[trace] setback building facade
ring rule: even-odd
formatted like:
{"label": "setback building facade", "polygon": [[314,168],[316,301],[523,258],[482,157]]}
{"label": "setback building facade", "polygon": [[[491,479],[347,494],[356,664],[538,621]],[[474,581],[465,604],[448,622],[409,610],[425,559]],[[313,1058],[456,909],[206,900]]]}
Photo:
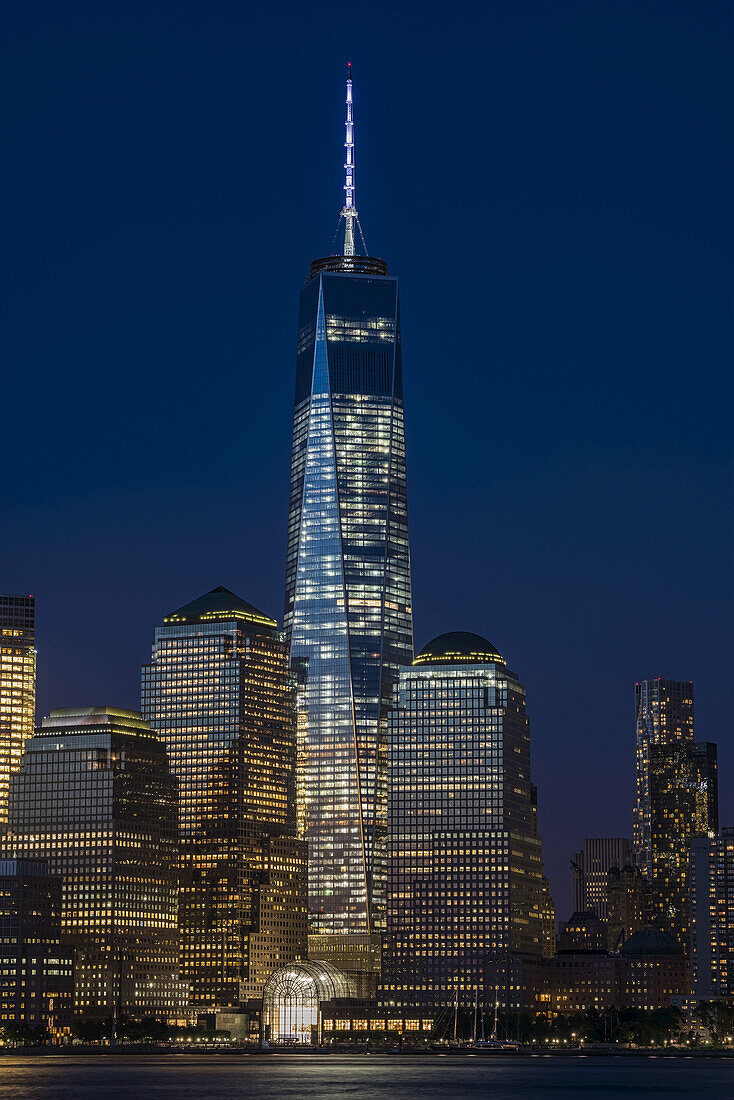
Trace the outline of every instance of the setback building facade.
{"label": "setback building facade", "polygon": [[633,841],[637,863],[649,879],[652,874],[651,809],[650,792],[650,746],[692,742],[694,738],[694,704],[693,683],[674,681],[659,677],[654,679],[637,682],[635,689],[636,713],[636,779],[637,795],[633,818]]}
{"label": "setback building facade", "polygon": [[453,633],[440,636],[423,649],[411,666],[401,668],[389,722],[388,883],[388,916],[380,997],[384,1004],[434,1006],[485,1004],[521,1008],[524,964],[538,962],[544,957],[548,898],[530,780],[530,740],[524,688],[489,641],[475,634]]}
{"label": "setback building facade", "polygon": [[182,973],[191,984],[193,1003],[201,1007],[233,1007],[261,995],[268,974],[288,961],[306,955],[306,845],[295,837],[295,772],[296,760],[295,685],[284,644],[275,621],[221,586],[168,615],[156,631],[151,662],[142,669],[142,712],[166,745],[179,791],[180,890],[179,918]]}
{"label": "setback building facade", "polygon": [[11,780],[9,842],[21,860],[33,856],[45,860],[51,873],[61,879],[61,939],[75,949],[74,1013],[81,1018],[106,1018],[121,1013],[136,1017],[151,1015],[161,1018],[180,1011],[187,1000],[188,987],[180,981],[177,926],[176,783],[168,764],[165,747],[138,713],[104,706],[52,711],[26,745],[20,770]]}
{"label": "setback building facade", "polygon": [[36,665],[35,636],[35,600],[34,596],[0,595],[0,826],[7,822],[10,776],[19,770],[25,741],[33,734],[35,721]]}

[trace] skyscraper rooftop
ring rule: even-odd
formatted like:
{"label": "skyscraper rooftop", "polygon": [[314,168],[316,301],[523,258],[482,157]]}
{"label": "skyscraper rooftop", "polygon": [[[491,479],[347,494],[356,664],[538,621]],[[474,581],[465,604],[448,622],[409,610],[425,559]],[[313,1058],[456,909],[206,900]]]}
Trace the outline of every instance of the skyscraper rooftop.
{"label": "skyscraper rooftop", "polygon": [[223,586],[218,586],[207,593],[188,603],[166,616],[164,620],[165,624],[182,623],[189,623],[236,619],[247,621],[273,630],[277,629],[277,622]]}

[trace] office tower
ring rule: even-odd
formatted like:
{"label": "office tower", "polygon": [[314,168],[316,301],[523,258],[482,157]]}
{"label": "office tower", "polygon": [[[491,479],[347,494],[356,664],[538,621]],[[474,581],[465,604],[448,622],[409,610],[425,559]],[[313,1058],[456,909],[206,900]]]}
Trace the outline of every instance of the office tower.
{"label": "office tower", "polygon": [[693,683],[656,678],[637,683],[635,688],[636,704],[636,773],[637,796],[633,818],[633,839],[636,861],[648,878],[652,875],[649,758],[651,745],[693,742],[694,735],[694,714]]}
{"label": "office tower", "polygon": [[151,662],[142,668],[142,713],[165,743],[179,787],[180,891],[179,914],[182,974],[190,981],[194,1005],[233,1007],[260,993],[271,970],[306,953],[306,845],[295,838],[295,732],[294,679],[276,622],[221,586],[167,615],[156,631]]}
{"label": "office tower", "polygon": [[13,1025],[21,1032],[44,1030],[55,1039],[70,1033],[73,1005],[73,951],[61,943],[61,881],[50,874],[46,861],[12,858],[0,853],[0,1031]]}
{"label": "office tower", "polygon": [[521,1007],[522,961],[538,962],[544,955],[545,893],[541,843],[537,835],[530,779],[530,739],[524,687],[492,644],[474,633],[446,633],[421,650],[412,666],[401,668],[389,720],[388,879],[388,914],[381,996],[388,1004],[473,1005],[478,992],[481,1004],[494,1005],[495,988],[502,1005]]}
{"label": "office tower", "polygon": [[609,951],[617,952],[624,942],[646,926],[647,890],[647,882],[639,868],[627,862],[624,866],[612,865],[607,874],[607,945]]}
{"label": "office tower", "polygon": [[20,771],[12,777],[10,796],[10,832],[8,840],[19,858],[35,857],[46,860],[51,873],[61,878],[61,939],[75,947],[75,1015],[84,1018],[106,1018],[120,1014],[165,1017],[187,1003],[187,988],[178,978],[176,846],[176,788],[163,745],[137,712],[105,707],[53,710],[26,745]]}
{"label": "office tower", "polygon": [[703,836],[694,838],[691,845],[690,888],[691,900],[691,975],[695,1000],[709,1000],[731,997],[734,992],[734,828],[722,828],[720,836]]}
{"label": "office tower", "polygon": [[413,658],[400,324],[398,282],[382,260],[354,254],[353,225],[359,225],[354,204],[352,85],[348,78],[347,171],[344,254],[314,260],[300,299],[285,598],[285,625],[292,661],[299,677],[299,727],[303,737],[299,783],[302,828],[309,847],[310,956],[329,958],[336,945],[315,938],[337,934],[359,937],[359,950],[369,953],[375,946],[374,934],[384,927],[385,897],[384,853],[386,800],[386,717],[398,668]]}
{"label": "office tower", "polygon": [[572,862],[574,893],[574,905],[576,911],[593,911],[604,920],[607,916],[607,875],[610,867],[625,865],[629,859],[630,844],[627,838],[586,838],[580,852],[574,855]]}
{"label": "office tower", "polygon": [[0,826],[8,820],[8,800],[10,775],[19,769],[25,740],[33,734],[35,719],[36,661],[35,640],[35,596],[0,595]]}
{"label": "office tower", "polygon": [[691,844],[695,837],[715,835],[718,829],[717,753],[714,743],[681,742],[651,746],[649,759],[651,846],[652,869],[651,878],[651,913],[654,926],[668,933],[682,952],[688,956],[690,948],[690,888],[689,873]]}

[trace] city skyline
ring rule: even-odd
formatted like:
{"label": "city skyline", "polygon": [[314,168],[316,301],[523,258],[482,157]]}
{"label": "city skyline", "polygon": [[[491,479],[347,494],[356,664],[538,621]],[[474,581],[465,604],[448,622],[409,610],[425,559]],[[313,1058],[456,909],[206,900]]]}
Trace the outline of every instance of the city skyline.
{"label": "city skyline", "polygon": [[[567,860],[583,835],[630,835],[633,794],[633,682],[662,674],[696,681],[698,738],[719,743],[722,775],[732,766],[723,684],[731,586],[725,571],[728,489],[719,475],[728,454],[723,436],[684,386],[694,346],[672,349],[674,321],[663,305],[676,300],[678,270],[667,272],[666,295],[656,296],[648,278],[634,284],[645,318],[618,291],[618,280],[636,268],[630,214],[653,216],[651,192],[668,215],[692,184],[685,170],[659,190],[649,161],[638,207],[610,203],[610,224],[593,219],[595,250],[612,269],[596,288],[612,294],[591,312],[600,332],[620,305],[642,388],[604,347],[591,357],[594,381],[583,371],[592,330],[575,346],[578,313],[562,313],[562,334],[551,326],[549,255],[564,268],[552,278],[578,294],[583,272],[598,271],[580,245],[591,211],[569,212],[552,186],[539,193],[572,232],[567,241],[545,235],[530,247],[506,202],[514,176],[494,181],[491,196],[514,227],[516,255],[495,214],[487,215],[492,247],[478,282],[473,240],[451,231],[437,201],[431,252],[443,261],[430,266],[428,246],[401,219],[401,192],[384,197],[388,164],[403,165],[397,104],[407,102],[408,89],[398,81],[392,100],[380,87],[374,42],[367,37],[357,59],[366,147],[386,149],[379,163],[366,161],[361,184],[369,242],[409,287],[409,458],[417,648],[443,629],[477,629],[513,655],[534,700],[535,777],[541,788],[541,827],[560,913],[566,912]],[[216,225],[204,218],[220,247],[221,301],[202,305],[214,331],[228,316],[215,347],[244,432],[236,447],[206,433],[187,456],[173,434],[142,465],[89,447],[80,428],[76,460],[64,452],[51,460],[42,436],[53,437],[50,398],[34,386],[41,439],[10,503],[16,538],[2,555],[4,590],[38,594],[39,718],[53,707],[89,700],[136,708],[136,676],[153,627],[169,609],[220,583],[243,592],[271,614],[280,610],[292,356],[283,302],[292,302],[310,257],[328,251],[331,229],[322,165],[331,164],[341,118],[324,126],[340,77],[343,48],[331,40],[318,55],[335,54],[314,83],[309,134],[320,133],[306,160],[325,195],[323,204],[305,180],[303,198],[314,207],[308,230],[291,225],[287,256],[275,229],[276,264],[262,239],[251,257],[264,265],[264,279],[243,279],[251,261],[226,251]],[[134,298],[133,316],[144,317],[146,398],[135,405],[142,433],[180,421],[193,433],[199,408],[213,424],[215,407],[193,358],[210,343],[195,343],[175,388],[161,341],[183,320],[185,291],[170,262],[155,269],[162,311],[154,323]],[[80,368],[64,371],[76,407],[88,413],[104,401],[112,425],[129,406],[90,386],[94,344],[61,329],[61,365],[81,339]],[[91,295],[85,315],[101,308],[88,281],[100,258],[118,256],[129,274],[122,240],[101,233],[105,202],[89,214],[89,255],[75,255],[74,268]],[[515,301],[545,328],[559,388],[549,386],[532,362],[533,345],[521,333],[518,353],[511,353],[519,313]],[[690,270],[700,270],[702,250],[715,270],[718,255],[695,191],[687,206],[695,231],[677,238]],[[686,303],[697,319],[704,371],[726,279],[706,281],[707,306],[694,294]],[[452,186],[420,121],[415,137],[431,169],[420,181],[419,210]],[[37,361],[52,393],[58,355],[12,330],[11,352],[21,363]],[[284,337],[241,336],[266,303],[260,282],[274,288]],[[488,127],[503,165],[513,153],[524,172],[532,167],[499,107]],[[621,807],[584,793],[595,773],[615,776],[609,787],[629,792]],[[57,273],[45,267],[35,276],[53,326]],[[102,666],[97,653],[110,604],[119,618]],[[528,229],[538,230],[535,197],[519,189]],[[564,810],[563,790],[572,779],[581,796],[572,820]],[[573,112],[558,136],[566,152],[583,119]],[[717,172],[698,169],[717,214]],[[493,54],[483,79],[500,83],[503,64]],[[550,153],[543,127],[533,129],[530,147]],[[549,82],[556,107],[570,104],[568,89]],[[452,383],[463,382],[461,405],[444,384],[447,359]],[[563,774],[552,748],[562,737],[569,748]],[[712,170],[705,140],[684,134]],[[134,214],[135,193],[128,209],[134,242],[144,237]],[[654,415],[637,420],[647,392],[654,394]],[[667,363],[664,380],[650,358],[652,334],[656,353]],[[558,375],[558,362],[570,348],[576,366]],[[191,211],[182,222],[194,230],[200,257],[204,246]],[[655,129],[658,151],[670,154],[666,130]],[[18,159],[10,183],[16,185],[30,162]],[[630,124],[631,102],[622,99],[618,121]],[[274,119],[278,100],[263,104],[263,122]],[[447,100],[444,118],[458,119],[458,101]],[[126,559],[115,556],[122,519]],[[272,382],[263,381],[262,362],[275,363]],[[122,125],[114,105],[104,105],[103,116]],[[55,208],[44,205],[41,218],[54,226]],[[240,219],[224,212],[245,241]],[[609,244],[621,228],[620,255]],[[488,330],[477,346],[466,334]],[[699,124],[703,100],[690,107]],[[129,384],[142,382],[133,363]],[[664,91],[669,73],[656,69]],[[667,28],[674,42],[684,26]],[[254,140],[270,141],[261,125]],[[477,74],[462,74],[470,90]],[[565,248],[581,261],[576,271]],[[725,801],[720,820],[732,819]],[[54,531],[54,553],[44,537]],[[653,28],[642,19],[641,38]]]}

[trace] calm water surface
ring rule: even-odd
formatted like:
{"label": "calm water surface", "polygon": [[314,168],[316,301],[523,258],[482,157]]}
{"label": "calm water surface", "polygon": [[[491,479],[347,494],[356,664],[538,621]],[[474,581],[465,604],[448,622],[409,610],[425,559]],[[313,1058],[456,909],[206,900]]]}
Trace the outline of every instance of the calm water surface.
{"label": "calm water surface", "polygon": [[134,1056],[97,1055],[35,1058],[0,1058],[0,1100],[195,1100],[336,1100],[340,1098],[375,1100],[434,1100],[445,1097],[458,1100],[486,1097],[495,1100],[562,1100],[621,1100],[632,1097],[648,1097],[655,1100],[701,1097],[734,1098],[734,1060],[586,1057],[574,1059],[545,1058],[437,1057],[424,1058],[284,1056],[254,1057]]}

